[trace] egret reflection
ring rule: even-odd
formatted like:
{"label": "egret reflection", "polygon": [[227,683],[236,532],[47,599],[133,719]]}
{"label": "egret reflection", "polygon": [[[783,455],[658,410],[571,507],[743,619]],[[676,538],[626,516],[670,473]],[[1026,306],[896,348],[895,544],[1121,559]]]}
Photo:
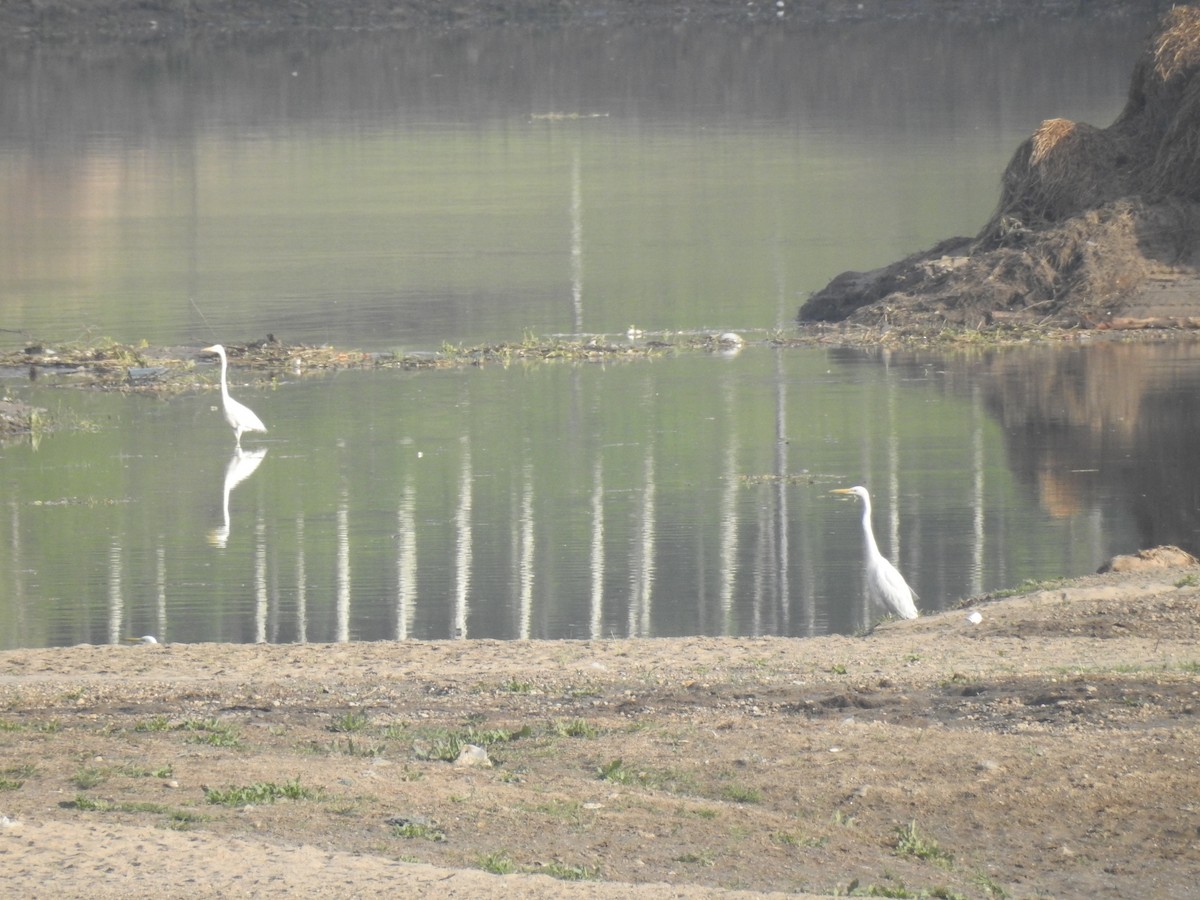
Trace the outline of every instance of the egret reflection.
{"label": "egret reflection", "polygon": [[223,524],[213,529],[209,535],[209,541],[214,547],[222,548],[226,547],[230,531],[230,516],[229,505],[231,492],[243,481],[250,477],[262,462],[268,451],[266,447],[247,451],[237,447],[226,469],[223,488]]}

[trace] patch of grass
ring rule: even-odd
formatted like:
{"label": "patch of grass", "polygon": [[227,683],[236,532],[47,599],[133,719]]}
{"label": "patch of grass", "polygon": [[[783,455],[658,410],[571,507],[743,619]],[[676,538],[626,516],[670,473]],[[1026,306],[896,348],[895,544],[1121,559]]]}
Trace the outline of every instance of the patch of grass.
{"label": "patch of grass", "polygon": [[1195,574],[1189,574],[1176,581],[1174,585],[1176,588],[1193,587],[1200,585],[1200,577]]}
{"label": "patch of grass", "polygon": [[66,808],[74,808],[83,811],[96,811],[105,812],[115,810],[116,806],[108,801],[92,799],[82,795],[79,795],[71,801],[65,801],[60,805]]}
{"label": "patch of grass", "polygon": [[831,817],[832,824],[843,827],[853,827],[858,823],[855,817],[847,814],[840,810],[835,810]]}
{"label": "patch of grass", "polygon": [[789,832],[775,832],[770,836],[772,841],[782,846],[791,847],[816,849],[825,846],[830,839],[826,836],[804,836]]}
{"label": "patch of grass", "polygon": [[531,726],[526,725],[515,731],[500,729],[481,730],[471,727],[459,732],[440,732],[435,734],[428,745],[417,748],[416,754],[419,759],[430,760],[438,760],[452,762],[456,760],[465,745],[470,744],[486,748],[495,744],[510,742],[529,736],[532,732]]}
{"label": "patch of grass", "polygon": [[539,869],[539,872],[561,880],[570,881],[592,880],[600,878],[600,871],[599,866],[571,865],[554,861],[547,864]]}
{"label": "patch of grass", "polygon": [[392,825],[391,832],[395,837],[407,839],[422,839],[437,842],[444,842],[448,839],[446,832],[438,826],[431,824],[412,822],[406,822]]}
{"label": "patch of grass", "polygon": [[555,736],[568,737],[595,738],[603,733],[602,729],[580,718],[566,721],[556,720],[551,727],[551,731]]}
{"label": "patch of grass", "polygon": [[302,786],[297,778],[279,785],[273,782],[261,782],[246,786],[234,787],[224,790],[202,787],[207,803],[232,806],[255,805],[266,803],[273,803],[280,799],[299,800],[311,800],[319,798],[319,791]]}
{"label": "patch of grass", "polygon": [[361,742],[357,743],[351,738],[347,738],[344,746],[338,741],[333,741],[329,747],[330,752],[352,756],[373,758],[383,756],[385,748],[381,745]]}
{"label": "patch of grass", "polygon": [[166,827],[175,830],[185,830],[208,821],[209,817],[193,811],[172,808],[166,805],[152,802],[115,802],[78,795],[72,800],[62,802],[60,806],[86,812],[111,813],[139,813],[166,816]]}
{"label": "patch of grass", "polygon": [[981,872],[972,877],[973,883],[980,887],[987,895],[995,900],[1006,900],[1010,896],[1007,890],[986,873]]}
{"label": "patch of grass", "polygon": [[0,791],[13,791],[18,790],[24,785],[24,781],[0,776]]}
{"label": "patch of grass", "polygon": [[237,748],[242,746],[242,742],[236,733],[231,729],[227,731],[205,732],[197,734],[189,739],[193,743],[203,744],[216,747],[229,748]]}
{"label": "patch of grass", "polygon": [[503,875],[510,874],[516,871],[516,866],[512,859],[502,850],[485,854],[477,859],[476,863],[477,867],[492,874]]}
{"label": "patch of grass", "polygon": [[351,710],[338,717],[328,726],[328,730],[337,733],[356,733],[366,728],[370,720],[367,714]]}
{"label": "patch of grass", "polygon": [[169,764],[153,769],[137,766],[131,763],[127,763],[117,767],[114,771],[119,774],[128,777],[139,777],[170,778],[173,774],[173,767]]}
{"label": "patch of grass", "polygon": [[110,770],[97,767],[86,767],[79,770],[72,778],[72,783],[78,788],[82,790],[93,788],[105,781],[110,776]]}
{"label": "patch of grass", "polygon": [[154,733],[170,731],[174,727],[166,716],[158,715],[146,720],[136,723],[133,728],[134,733]]}
{"label": "patch of grass", "polygon": [[14,732],[24,730],[26,726],[20,723],[8,721],[9,720],[0,720],[0,732]]}
{"label": "patch of grass", "polygon": [[904,826],[897,826],[896,831],[896,840],[893,848],[897,855],[911,857],[946,867],[953,863],[953,854],[943,848],[933,839],[921,833],[917,827],[915,820]]}
{"label": "patch of grass", "polygon": [[174,830],[187,830],[193,826],[201,825],[209,821],[209,817],[203,814],[185,810],[172,810],[168,816],[168,827]]}
{"label": "patch of grass", "polygon": [[831,666],[830,669],[831,674],[840,675],[844,675],[848,674],[848,669],[846,665],[838,663]]}
{"label": "patch of grass", "polygon": [[634,774],[624,766],[623,758],[616,758],[598,768],[597,773],[598,780],[607,781],[619,784],[629,784],[638,780]]}
{"label": "patch of grass", "polygon": [[706,850],[697,852],[690,852],[674,858],[676,862],[697,865],[705,867],[713,867],[715,864],[715,857],[711,851]]}
{"label": "patch of grass", "polygon": [[33,729],[37,732],[51,734],[57,733],[62,730],[62,724],[57,720],[54,719],[46,721],[34,723]]}
{"label": "patch of grass", "polygon": [[532,682],[522,681],[514,677],[501,686],[501,690],[511,693],[525,694],[530,693],[534,690],[535,686]]}
{"label": "patch of grass", "polygon": [[1027,579],[1017,586],[1013,588],[997,590],[985,595],[985,599],[1000,599],[1034,593],[1040,591],[1044,591],[1058,589],[1067,583],[1068,579],[1062,578],[1038,580]]}
{"label": "patch of grass", "polygon": [[726,785],[721,792],[722,797],[727,800],[738,803],[749,804],[754,804],[761,803],[763,799],[761,791],[755,788],[738,785]]}

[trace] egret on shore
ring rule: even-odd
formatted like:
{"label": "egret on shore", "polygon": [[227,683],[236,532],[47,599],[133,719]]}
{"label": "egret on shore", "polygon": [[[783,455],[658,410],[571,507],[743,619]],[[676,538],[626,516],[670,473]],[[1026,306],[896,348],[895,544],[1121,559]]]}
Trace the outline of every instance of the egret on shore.
{"label": "egret on shore", "polygon": [[919,614],[914,601],[915,594],[898,570],[879,551],[873,532],[871,521],[871,504],[869,492],[862,485],[849,488],[835,489],[832,493],[855,495],[863,501],[862,523],[866,555],[866,571],[869,594],[874,599],[881,602],[892,614],[904,619],[915,619]]}
{"label": "egret on shore", "polygon": [[153,635],[144,635],[140,637],[128,637],[124,639],[124,642],[134,644],[157,644],[159,643]]}
{"label": "egret on shore", "polygon": [[220,383],[223,409],[226,420],[235,431],[236,446],[240,449],[240,439],[243,432],[266,432],[267,428],[258,416],[246,406],[230,396],[227,385],[227,357],[225,349],[221,344],[217,344],[204,348],[202,352],[216,353],[220,358],[221,366],[221,378]]}

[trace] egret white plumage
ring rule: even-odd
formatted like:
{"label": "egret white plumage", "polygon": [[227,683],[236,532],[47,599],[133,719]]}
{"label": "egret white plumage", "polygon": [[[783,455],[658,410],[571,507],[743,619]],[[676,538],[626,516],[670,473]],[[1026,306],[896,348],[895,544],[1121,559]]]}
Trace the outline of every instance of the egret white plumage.
{"label": "egret white plumage", "polygon": [[884,605],[892,614],[905,619],[916,618],[919,614],[914,601],[915,593],[892,563],[882,555],[878,548],[873,532],[871,521],[871,504],[869,492],[862,485],[849,488],[836,489],[831,493],[851,494],[860,498],[863,502],[862,523],[866,556],[866,570],[869,595]]}
{"label": "egret white plumage", "polygon": [[240,449],[240,439],[243,432],[266,432],[267,428],[258,416],[246,406],[230,396],[227,385],[227,357],[225,349],[221,344],[217,344],[204,348],[203,352],[215,353],[220,357],[221,367],[220,385],[224,415],[230,426],[234,428],[237,447]]}

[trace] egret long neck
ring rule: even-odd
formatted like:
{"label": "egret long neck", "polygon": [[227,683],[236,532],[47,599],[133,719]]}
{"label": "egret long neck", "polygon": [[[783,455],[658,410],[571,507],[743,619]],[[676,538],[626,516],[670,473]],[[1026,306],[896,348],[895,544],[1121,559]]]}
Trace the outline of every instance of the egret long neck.
{"label": "egret long neck", "polygon": [[221,353],[220,356],[221,368],[220,387],[223,398],[229,398],[230,396],[227,387],[227,359],[225,353]]}
{"label": "egret long neck", "polygon": [[872,522],[872,511],[870,499],[863,497],[863,524],[864,540],[868,549],[868,555],[874,556],[880,555],[875,537],[873,533]]}

